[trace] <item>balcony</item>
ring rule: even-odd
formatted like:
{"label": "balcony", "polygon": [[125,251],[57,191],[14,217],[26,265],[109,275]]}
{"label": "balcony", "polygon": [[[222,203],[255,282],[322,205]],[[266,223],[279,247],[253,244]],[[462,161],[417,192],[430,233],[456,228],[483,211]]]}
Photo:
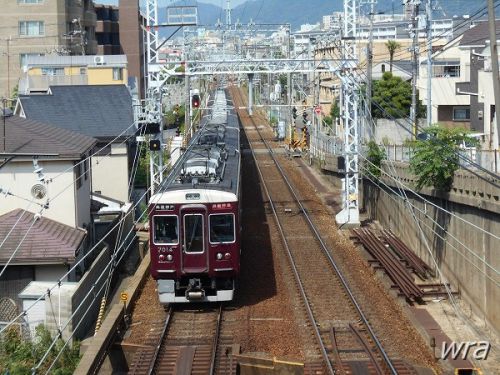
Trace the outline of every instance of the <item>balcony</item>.
{"label": "balcony", "polygon": [[22,91],[44,91],[48,89],[50,85],[88,85],[88,78],[86,74],[83,75],[48,75],[36,76],[32,75],[22,78],[22,84],[23,88]]}

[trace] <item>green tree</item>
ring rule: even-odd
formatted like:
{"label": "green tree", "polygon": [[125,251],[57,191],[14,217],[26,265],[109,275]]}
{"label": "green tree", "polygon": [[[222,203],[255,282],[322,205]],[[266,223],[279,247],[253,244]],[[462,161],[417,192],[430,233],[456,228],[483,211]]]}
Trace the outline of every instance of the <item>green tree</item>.
{"label": "green tree", "polygon": [[330,115],[333,119],[341,117],[340,116],[340,108],[337,101],[335,100],[334,100],[331,106],[330,111]]}
{"label": "green tree", "polygon": [[459,168],[459,159],[460,145],[467,141],[467,143],[477,145],[477,141],[469,137],[465,129],[456,128],[448,129],[437,126],[433,126],[425,130],[430,139],[426,140],[418,140],[413,143],[414,152],[413,156],[410,160],[410,168],[417,178],[416,188],[419,190],[425,186],[433,187],[442,191],[449,191],[452,185],[455,171]]}
{"label": "green tree", "polygon": [[402,80],[400,77],[393,76],[390,72],[383,73],[382,80],[377,80],[373,82],[372,113],[375,118],[401,118],[409,115],[411,103],[411,84]]}
{"label": "green tree", "polygon": [[392,74],[393,68],[393,62],[395,51],[401,47],[400,43],[394,40],[388,40],[386,44],[386,46],[388,50],[390,58],[390,71]]}
{"label": "green tree", "polygon": [[[48,350],[48,355],[39,369],[39,373],[46,373],[51,365],[55,361],[50,373],[57,375],[69,375],[73,373],[80,359],[79,348],[79,343],[76,342],[71,345],[64,346],[63,340],[59,339],[53,347],[49,350],[53,340],[49,332],[43,325],[39,325],[36,329],[35,337],[32,341],[22,339],[17,328],[11,328],[6,330],[0,340],[0,374],[21,375],[28,375],[32,373],[31,369],[36,366]],[[57,354],[62,352],[58,359],[56,360]]]}
{"label": "green tree", "polygon": [[366,167],[368,174],[370,178],[376,177],[376,178],[380,177],[381,173],[381,169],[382,161],[386,159],[386,153],[384,149],[378,145],[374,140],[370,140],[367,145],[368,146],[367,157],[368,162],[366,163]]}

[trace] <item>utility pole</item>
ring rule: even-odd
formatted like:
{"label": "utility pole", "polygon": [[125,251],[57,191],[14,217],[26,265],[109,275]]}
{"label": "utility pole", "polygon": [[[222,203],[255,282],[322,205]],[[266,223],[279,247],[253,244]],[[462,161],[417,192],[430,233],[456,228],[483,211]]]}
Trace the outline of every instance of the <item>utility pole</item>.
{"label": "utility pole", "polygon": [[494,7],[493,0],[488,0],[488,11],[489,33],[490,42],[491,60],[494,93],[495,107],[495,117],[496,121],[495,124],[495,133],[493,130],[493,124],[490,124],[490,128],[489,145],[491,150],[493,143],[493,137],[496,132],[498,138],[498,142],[500,145],[500,134],[499,132],[500,128],[499,124],[500,102],[500,89],[499,72],[498,53],[496,32],[495,17],[495,11]]}
{"label": "utility pole", "polygon": [[10,35],[7,39],[6,37],[7,53],[7,96],[11,97],[10,86],[10,47],[11,37]]}
{"label": "utility pole", "polygon": [[229,28],[231,24],[231,11],[230,0],[227,0],[226,3],[226,26]]}
{"label": "utility pole", "polygon": [[248,74],[248,112],[249,116],[252,116],[253,114],[253,82],[254,74],[252,73],[250,74]]}
{"label": "utility pole", "polygon": [[428,49],[427,54],[427,126],[432,126],[432,77],[433,73],[432,50],[432,0],[427,0],[426,7],[427,19],[426,17],[427,49]]}
{"label": "utility pole", "polygon": [[369,32],[369,40],[367,50],[367,79],[366,102],[366,119],[372,131],[372,135],[375,136],[375,130],[373,127],[371,112],[372,104],[372,79],[373,57],[373,18],[375,10],[376,0],[368,0],[368,4],[370,5],[369,19],[370,23]]}
{"label": "utility pole", "polygon": [[70,43],[70,51],[72,46],[74,37],[78,37],[79,39],[79,45],[81,50],[80,51],[82,56],[85,55],[85,47],[87,43],[86,36],[86,31],[82,28],[81,23],[79,18],[74,18],[71,22],[71,24],[73,28],[68,34],[64,34],[65,39],[69,39]]}
{"label": "utility pole", "polygon": [[410,35],[414,36],[413,37],[412,50],[412,101],[410,113],[410,117],[412,125],[412,129],[413,137],[416,138],[417,132],[417,83],[418,73],[419,53],[419,49],[418,42],[419,36],[418,23],[419,7],[421,0],[409,0],[413,6],[412,17],[412,29]]}
{"label": "utility pole", "polygon": [[7,99],[5,98],[2,99],[3,109],[2,115],[3,121],[3,152],[6,153],[6,107]]}

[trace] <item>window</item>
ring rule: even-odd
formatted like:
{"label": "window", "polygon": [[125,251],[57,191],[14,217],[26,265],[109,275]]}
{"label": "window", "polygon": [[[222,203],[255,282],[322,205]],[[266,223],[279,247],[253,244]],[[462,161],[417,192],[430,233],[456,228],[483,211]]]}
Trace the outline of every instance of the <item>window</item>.
{"label": "window", "polygon": [[184,230],[185,252],[189,253],[204,252],[203,233],[203,215],[199,214],[188,214],[184,216]]}
{"label": "window", "polygon": [[210,243],[222,243],[233,242],[235,241],[234,224],[234,214],[219,214],[215,215],[210,215]]}
{"label": "window", "polygon": [[42,75],[49,76],[55,76],[64,75],[64,68],[45,67],[42,67],[41,72],[42,70]]}
{"label": "window", "polygon": [[74,171],[76,187],[78,190],[82,185],[82,163],[80,162],[74,165]]}
{"label": "window", "polygon": [[154,244],[178,244],[178,221],[177,216],[154,216],[153,220],[154,230]]}
{"label": "window", "polygon": [[460,66],[444,66],[444,76],[447,77],[460,77]]}
{"label": "window", "polygon": [[433,67],[433,76],[436,77],[460,77],[460,65],[438,65]]}
{"label": "window", "polygon": [[83,67],[81,68],[80,69],[80,75],[83,75],[87,74],[87,69]]}
{"label": "window", "polygon": [[20,53],[20,67],[23,68],[27,63],[27,58],[33,56],[42,56],[45,54],[37,53]]}
{"label": "window", "polygon": [[90,159],[86,158],[85,157],[83,166],[84,172],[84,176],[85,180],[87,180],[89,175],[89,165],[88,160]]}
{"label": "window", "polygon": [[468,108],[453,107],[453,121],[470,121],[470,109]]}
{"label": "window", "polygon": [[123,78],[122,68],[113,68],[113,80],[122,80]]}
{"label": "window", "polygon": [[382,63],[381,68],[382,73],[385,73],[386,69],[385,64],[383,64]]}
{"label": "window", "polygon": [[39,4],[43,2],[43,0],[18,0],[18,3],[21,4]]}
{"label": "window", "polygon": [[19,21],[19,35],[22,36],[42,36],[45,34],[44,29],[44,22],[42,21]]}

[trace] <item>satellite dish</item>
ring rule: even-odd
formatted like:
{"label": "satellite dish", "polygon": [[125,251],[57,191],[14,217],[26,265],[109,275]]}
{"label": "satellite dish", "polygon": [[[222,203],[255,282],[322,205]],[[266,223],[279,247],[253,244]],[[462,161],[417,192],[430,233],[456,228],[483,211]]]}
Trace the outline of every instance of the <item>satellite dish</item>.
{"label": "satellite dish", "polygon": [[45,197],[47,193],[47,189],[45,185],[40,184],[36,184],[32,186],[31,190],[31,194],[33,198],[37,199],[41,199]]}

